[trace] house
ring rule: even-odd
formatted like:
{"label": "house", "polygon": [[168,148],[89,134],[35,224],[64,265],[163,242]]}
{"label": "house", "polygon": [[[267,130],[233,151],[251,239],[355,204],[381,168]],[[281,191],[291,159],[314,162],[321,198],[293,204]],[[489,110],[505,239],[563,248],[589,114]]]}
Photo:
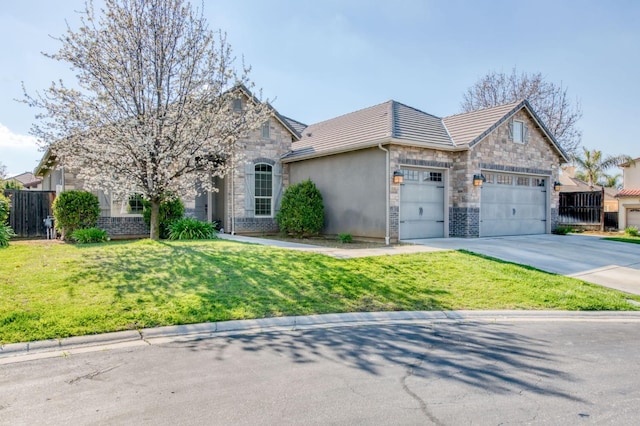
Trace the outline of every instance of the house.
{"label": "house", "polygon": [[309,126],[303,130],[301,139],[293,143],[291,152],[283,158],[292,184],[309,178],[316,183],[324,197],[326,214],[325,233],[330,234],[349,233],[356,237],[383,238],[387,241],[444,237],[483,237],[509,235],[541,234],[551,232],[558,220],[558,194],[553,189],[561,164],[569,161],[565,153],[526,100],[477,111],[440,118],[393,100]]}
{"label": "house", "polygon": [[618,200],[619,222],[619,228],[624,229],[631,226],[634,226],[640,229],[640,166],[640,157],[633,160],[633,163],[629,162],[622,165],[623,173],[623,189],[615,195]]}
{"label": "house", "polygon": [[[550,233],[558,221],[558,195],[553,189],[561,164],[568,161],[567,156],[526,100],[473,112],[440,118],[392,100],[387,102],[308,126],[280,114],[274,108],[268,122],[239,143],[244,148],[229,174],[214,181],[217,191],[200,195],[186,203],[188,214],[202,220],[217,222],[226,232],[253,234],[278,232],[276,217],[283,191],[288,185],[311,179],[316,183],[325,200],[325,234],[349,233],[356,238],[383,239],[388,242],[404,239],[444,237],[470,237]],[[107,194],[102,194],[103,216],[99,225],[113,235],[125,219],[140,217],[138,210],[127,207],[128,201],[111,200]],[[45,157],[35,174],[43,177],[43,186],[60,189],[81,188],[71,174],[55,168],[55,159]],[[234,102],[234,108],[242,108],[242,103],[251,101],[252,95],[246,91]]]}
{"label": "house", "polygon": [[[576,167],[574,166],[566,166],[561,169],[559,180],[561,186],[560,193],[568,193],[602,191],[603,187],[599,185],[595,185],[591,186],[586,182],[575,177]],[[616,197],[618,190],[612,187],[604,187],[604,212],[618,212],[618,201]]]}
{"label": "house", "polygon": [[33,173],[29,172],[26,172],[7,178],[6,181],[9,182],[13,181],[21,185],[23,189],[30,190],[41,190],[41,179],[37,178]]}

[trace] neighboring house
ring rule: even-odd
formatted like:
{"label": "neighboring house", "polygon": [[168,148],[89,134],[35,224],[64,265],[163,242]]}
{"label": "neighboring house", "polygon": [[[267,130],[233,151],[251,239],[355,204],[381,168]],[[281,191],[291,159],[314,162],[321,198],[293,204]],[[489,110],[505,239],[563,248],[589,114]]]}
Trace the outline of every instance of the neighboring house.
{"label": "neighboring house", "polygon": [[[553,189],[561,164],[568,161],[567,156],[527,101],[523,101],[463,114],[440,118],[392,100],[387,102],[309,126],[302,133],[302,139],[293,143],[293,150],[282,159],[288,167],[291,184],[311,178],[323,194],[326,215],[325,230],[327,234],[350,233],[355,237],[384,238],[389,241],[423,238],[450,237],[479,237],[549,233],[555,227],[558,217],[558,195]],[[394,176],[402,174],[403,184],[394,183]]]}
{"label": "neighboring house", "polygon": [[[279,229],[275,220],[283,190],[290,184],[311,178],[322,192],[325,208],[325,225],[323,232],[327,234],[349,233],[355,237],[397,241],[401,239],[442,237],[469,237],[550,233],[557,222],[558,210],[558,194],[553,191],[553,184],[558,178],[560,165],[569,159],[526,100],[474,112],[439,118],[394,101],[387,102],[309,126],[281,115],[274,108],[268,123],[241,141],[238,159],[228,175],[215,181],[218,192],[205,193],[186,203],[189,214],[201,220],[216,221],[228,233],[273,233]],[[43,185],[55,189],[81,188],[81,183],[55,167],[55,160],[48,168],[46,155],[35,174],[43,177]],[[133,215],[103,194],[103,227],[111,233],[116,231],[105,226],[106,219]],[[235,108],[252,99],[251,93],[247,92],[233,104]],[[399,174],[403,176],[403,184],[394,183]]]}
{"label": "neighboring house", "polygon": [[[602,191],[602,186],[598,185],[594,185],[591,188],[588,183],[575,177],[576,167],[574,166],[566,166],[561,169],[561,173],[559,179],[561,186],[560,193],[590,192],[597,191]],[[604,212],[618,212],[618,201],[616,197],[618,191],[616,188],[608,187],[604,187]]]}
{"label": "neighboring house", "polygon": [[41,190],[42,185],[41,179],[37,178],[33,173],[29,172],[25,172],[15,176],[7,178],[6,181],[13,181],[19,183],[24,189],[29,190]]}
{"label": "neighboring house", "polygon": [[619,228],[624,229],[631,226],[634,226],[640,229],[640,157],[634,160],[634,164],[628,163],[621,166],[623,170],[623,189],[617,193],[619,217]]}

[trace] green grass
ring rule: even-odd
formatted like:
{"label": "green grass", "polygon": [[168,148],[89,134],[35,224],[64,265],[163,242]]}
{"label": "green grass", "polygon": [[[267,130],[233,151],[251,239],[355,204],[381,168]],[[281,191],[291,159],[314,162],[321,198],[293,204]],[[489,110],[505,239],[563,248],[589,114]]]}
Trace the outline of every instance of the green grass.
{"label": "green grass", "polygon": [[626,298],[640,298],[568,278],[463,252],[454,251],[341,260],[321,255],[225,241],[156,242],[144,240],[135,242],[118,242],[85,245],[16,243],[0,251],[0,342],[9,343],[165,325],[237,319],[358,311],[407,310],[498,309],[632,310],[636,308],[626,302]]}
{"label": "green grass", "polygon": [[640,244],[640,237],[635,237],[629,236],[627,237],[611,237],[603,238],[606,240],[622,242],[629,243]]}

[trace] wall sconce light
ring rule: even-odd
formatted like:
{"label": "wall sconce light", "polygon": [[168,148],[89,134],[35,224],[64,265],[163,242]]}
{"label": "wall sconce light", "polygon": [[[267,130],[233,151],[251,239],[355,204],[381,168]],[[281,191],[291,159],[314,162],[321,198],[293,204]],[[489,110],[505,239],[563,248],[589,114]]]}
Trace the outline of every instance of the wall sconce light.
{"label": "wall sconce light", "polygon": [[481,174],[477,174],[473,176],[473,185],[477,187],[481,187],[486,180],[486,178]]}
{"label": "wall sconce light", "polygon": [[561,189],[562,185],[561,183],[556,181],[555,183],[554,181],[553,187],[554,191],[559,192]]}
{"label": "wall sconce light", "polygon": [[402,184],[403,182],[404,176],[402,171],[396,170],[393,174],[393,183],[396,184]]}

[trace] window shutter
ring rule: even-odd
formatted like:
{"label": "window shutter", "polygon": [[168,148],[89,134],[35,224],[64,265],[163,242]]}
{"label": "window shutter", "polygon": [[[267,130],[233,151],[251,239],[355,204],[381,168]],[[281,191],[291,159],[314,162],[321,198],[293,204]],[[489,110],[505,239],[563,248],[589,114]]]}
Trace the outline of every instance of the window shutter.
{"label": "window shutter", "polygon": [[529,130],[527,125],[525,124],[523,124],[523,131],[524,135],[523,140],[524,143],[528,143],[529,139]]}
{"label": "window shutter", "polygon": [[512,141],[514,140],[513,135],[513,126],[514,124],[513,120],[510,120],[508,125],[509,135],[509,140]]}
{"label": "window shutter", "polygon": [[283,175],[282,166],[280,163],[276,163],[273,167],[273,191],[274,217],[280,209],[280,206],[283,188]]}
{"label": "window shutter", "polygon": [[245,166],[245,217],[250,218],[254,217],[255,213],[255,196],[254,198],[255,190],[255,167],[253,163],[246,163]]}

